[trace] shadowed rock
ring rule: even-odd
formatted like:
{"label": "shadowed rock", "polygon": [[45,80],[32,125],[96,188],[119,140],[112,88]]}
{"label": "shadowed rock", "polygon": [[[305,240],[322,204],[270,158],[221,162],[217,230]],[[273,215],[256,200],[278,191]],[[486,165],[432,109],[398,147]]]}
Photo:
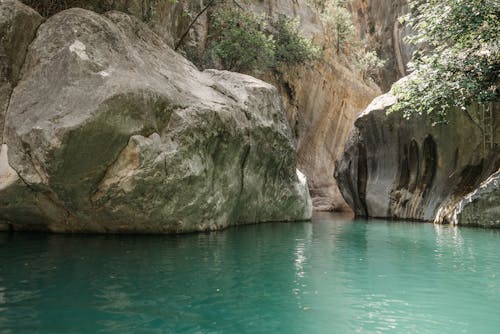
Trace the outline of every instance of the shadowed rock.
{"label": "shadowed rock", "polygon": [[[336,162],[336,178],[344,198],[357,215],[362,216],[449,222],[455,205],[466,194],[473,190],[500,165],[500,157],[498,148],[500,137],[495,135],[494,147],[484,147],[484,134],[480,124],[473,122],[463,111],[450,111],[448,124],[433,126],[426,117],[421,116],[406,120],[398,113],[387,114],[387,110],[396,102],[396,98],[389,93],[375,99],[357,119],[341,159]],[[499,121],[493,118],[491,125],[497,134],[499,127]],[[471,115],[480,115],[481,111],[472,106],[468,111]]]}
{"label": "shadowed rock", "polygon": [[499,170],[485,181],[475,190],[466,196],[456,206],[453,212],[453,218],[452,223],[459,225],[463,225],[489,227],[500,227],[500,172]]}

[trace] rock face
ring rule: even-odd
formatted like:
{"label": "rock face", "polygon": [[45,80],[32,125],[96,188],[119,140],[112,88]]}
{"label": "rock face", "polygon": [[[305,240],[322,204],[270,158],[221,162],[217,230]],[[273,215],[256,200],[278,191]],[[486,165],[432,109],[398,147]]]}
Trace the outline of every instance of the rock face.
{"label": "rock face", "polygon": [[[450,112],[449,124],[432,127],[424,116],[418,119],[404,120],[399,113],[386,115],[386,111],[396,100],[391,94],[385,94],[375,99],[371,104],[358,118],[348,141],[343,156],[336,164],[336,178],[345,199],[358,216],[385,217],[431,221],[435,219],[442,222],[449,221],[454,206],[464,195],[476,188],[481,181],[485,179],[500,166],[499,141],[498,131],[499,127],[498,112],[492,112],[496,118],[491,125],[495,134],[493,147],[484,148],[484,136],[479,124],[472,122],[464,112]],[[471,108],[470,114],[481,113]]]}
{"label": "rock face", "polygon": [[404,42],[404,38],[412,33],[410,30],[399,22],[399,17],[409,12],[407,0],[354,0],[348,4],[353,16],[354,22],[359,34],[359,38],[369,45],[369,49],[376,50],[380,58],[386,60],[386,63],[380,74],[377,83],[385,93],[388,91],[393,83],[407,74],[406,66],[415,50],[413,46],[409,45]]}
{"label": "rock face", "polygon": [[5,141],[0,156],[0,219],[11,223],[15,229],[48,230],[58,232],[112,232],[167,233],[217,229],[233,224],[269,221],[310,219],[311,207],[305,177],[296,171],[295,149],[277,91],[274,87],[249,76],[216,70],[200,72],[190,63],[170,49],[162,40],[137,19],[119,12],[111,12],[101,15],[82,9],[70,9],[54,15],[39,27],[35,40],[30,45],[19,82],[13,92],[6,119]]}
{"label": "rock face", "polygon": [[[335,45],[322,25],[319,13],[306,1],[286,0],[258,0],[239,2],[242,7],[255,13],[275,18],[281,14],[300,18],[300,28],[302,33],[324,47],[324,60],[317,62],[311,66],[297,66],[282,69],[282,75],[276,76],[274,72],[262,74],[261,79],[274,84],[282,97],[288,120],[297,141],[297,156],[299,169],[307,176],[315,210],[342,210],[348,208],[339,191],[333,175],[335,161],[341,153],[350,130],[356,117],[381,90],[374,84],[366,82],[361,75],[341,61],[335,51]],[[111,8],[128,12],[145,21],[171,45],[178,40],[188,25],[188,16],[181,15],[184,9],[196,14],[202,9],[199,1],[184,0],[178,1],[129,0],[101,1],[68,0],[65,4],[82,6],[100,12]],[[200,16],[182,45],[204,51],[211,28],[211,23],[207,14],[211,9]],[[49,8],[38,1],[24,0],[38,5],[45,10]],[[335,146],[325,144],[334,142]]]}
{"label": "rock face", "polygon": [[33,40],[36,30],[42,21],[42,17],[37,13],[19,2],[14,0],[0,0],[0,137],[3,138],[4,116],[8,106],[13,89],[19,79],[19,75],[26,53],[29,44]]}
{"label": "rock face", "polygon": [[[254,0],[256,1],[240,2],[241,6],[259,15],[265,15],[271,19],[283,15],[299,18],[301,33],[323,47],[324,59],[311,65],[282,68],[278,77],[274,73],[264,73],[261,78],[276,85],[284,102],[289,123],[297,140],[297,156],[299,169],[306,174],[315,210],[343,210],[348,208],[339,191],[334,176],[334,162],[342,151],[350,130],[356,117],[369,103],[373,98],[381,93],[380,89],[374,84],[367,83],[356,71],[347,67],[345,63],[341,63],[335,51],[335,46],[322,24],[319,13],[306,1],[286,0]],[[187,43],[203,48],[210,30],[210,21],[206,15],[202,15]],[[326,141],[336,145],[323,145]]]}
{"label": "rock face", "polygon": [[[382,92],[376,85],[365,82],[361,76],[339,61],[339,56],[334,52],[335,45],[325,31],[318,12],[306,1],[286,0],[254,0],[256,1],[239,2],[241,6],[257,14],[273,18],[283,15],[300,18],[300,30],[303,35],[314,40],[316,44],[323,46],[324,60],[307,66],[297,66],[281,69],[279,77],[272,73],[264,73],[260,78],[277,86],[284,103],[288,120],[297,141],[297,156],[299,169],[306,174],[315,210],[342,210],[348,208],[339,191],[333,175],[335,161],[341,152],[357,114],[365,108],[373,98]],[[205,13],[198,20],[185,44],[204,49],[212,24]],[[335,142],[335,145],[324,145],[325,142]]]}
{"label": "rock face", "polygon": [[302,67],[288,73],[284,77],[284,84],[289,88],[293,95],[292,104],[288,110],[295,110],[296,114],[293,120],[294,128],[298,140],[297,153],[299,167],[307,176],[315,210],[329,210],[344,211],[349,209],[344,200],[333,177],[335,169],[335,161],[341,154],[352,127],[357,116],[380,91],[368,85],[358,78],[346,67],[333,61],[329,64],[319,64],[312,68]]}
{"label": "rock face", "polygon": [[475,190],[466,196],[456,206],[453,213],[453,223],[459,225],[490,227],[500,227],[500,169],[485,181]]}
{"label": "rock face", "polygon": [[[341,153],[357,115],[367,106],[372,99],[382,92],[377,86],[364,80],[361,75],[341,61],[335,50],[335,44],[322,24],[319,13],[310,6],[307,1],[283,0],[252,1],[252,11],[259,13],[264,13],[271,17],[276,17],[281,14],[300,18],[300,29],[303,34],[323,47],[323,60],[310,65],[283,69],[280,77],[265,77],[266,81],[273,82],[278,88],[285,104],[289,122],[297,139],[297,156],[299,169],[307,175],[313,205],[316,210],[335,210],[340,211],[349,209],[338,189],[336,181],[333,177],[336,160]],[[332,145],[325,145],[325,143],[335,143]]]}

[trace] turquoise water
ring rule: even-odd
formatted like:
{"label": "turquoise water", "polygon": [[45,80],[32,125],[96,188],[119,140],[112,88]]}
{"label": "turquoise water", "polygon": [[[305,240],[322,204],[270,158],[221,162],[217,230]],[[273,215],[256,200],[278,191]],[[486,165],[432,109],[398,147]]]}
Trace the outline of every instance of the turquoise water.
{"label": "turquoise water", "polygon": [[320,215],[311,223],[287,223],[265,224],[232,228],[222,232],[173,236],[76,236],[29,234],[0,234],[0,333],[328,333],[500,333],[500,230],[463,229],[427,224],[378,221],[351,221],[328,215]]}

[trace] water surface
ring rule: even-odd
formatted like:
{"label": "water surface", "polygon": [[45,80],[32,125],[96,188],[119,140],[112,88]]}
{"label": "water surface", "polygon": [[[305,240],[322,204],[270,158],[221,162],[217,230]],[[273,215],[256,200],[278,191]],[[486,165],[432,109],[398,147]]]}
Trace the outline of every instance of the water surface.
{"label": "water surface", "polygon": [[0,234],[0,333],[312,333],[498,333],[500,326],[500,230],[464,229],[420,223],[397,223],[385,221],[352,221],[325,214],[318,215],[312,223],[274,223],[239,227],[212,233],[171,236],[79,236],[32,234]]}

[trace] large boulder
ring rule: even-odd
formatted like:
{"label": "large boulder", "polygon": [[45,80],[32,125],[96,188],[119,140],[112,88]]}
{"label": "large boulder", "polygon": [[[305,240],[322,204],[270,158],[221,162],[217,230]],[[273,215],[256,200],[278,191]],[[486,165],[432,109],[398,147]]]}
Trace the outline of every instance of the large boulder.
{"label": "large boulder", "polygon": [[387,114],[388,109],[396,102],[396,98],[389,93],[375,99],[357,119],[341,159],[336,162],[336,178],[345,199],[358,216],[383,217],[431,221],[436,219],[440,222],[449,222],[455,205],[465,195],[474,189],[500,166],[500,154],[498,149],[500,137],[498,133],[500,126],[496,110],[492,111],[493,118],[488,125],[493,131],[494,142],[492,146],[485,146],[482,125],[470,119],[469,115],[481,115],[482,111],[472,106],[467,113],[460,111],[449,112],[449,123],[433,126],[424,115],[407,121],[398,113]]}
{"label": "large boulder", "polygon": [[305,178],[296,170],[295,149],[277,91],[274,87],[250,76],[215,70],[200,72],[189,62],[174,52],[144,24],[135,18],[119,12],[111,12],[101,15],[82,9],[70,9],[54,15],[39,27],[36,38],[30,45],[19,83],[14,90],[6,119],[6,139],[0,155],[0,218],[11,223],[15,229],[31,229],[61,232],[184,232],[217,229],[234,224],[273,221],[310,219],[311,205]]}
{"label": "large boulder", "polygon": [[28,46],[34,38],[37,28],[42,22],[42,18],[37,12],[15,0],[0,0],[0,138],[3,138],[3,133],[4,115],[7,109],[13,89],[19,78],[20,71],[24,61]]}
{"label": "large boulder", "polygon": [[454,210],[452,223],[459,225],[473,226],[490,227],[500,227],[500,170],[491,176],[472,192],[466,196],[457,204]]}

